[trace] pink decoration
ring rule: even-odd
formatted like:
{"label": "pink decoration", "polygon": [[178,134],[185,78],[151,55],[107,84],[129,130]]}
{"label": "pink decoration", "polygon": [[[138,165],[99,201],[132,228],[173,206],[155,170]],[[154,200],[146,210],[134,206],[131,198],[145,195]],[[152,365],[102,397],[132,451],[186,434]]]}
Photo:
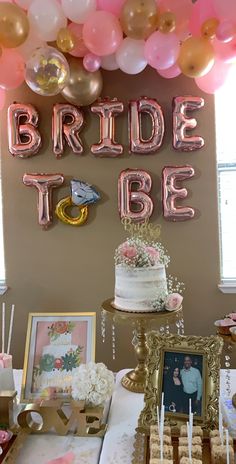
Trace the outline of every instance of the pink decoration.
{"label": "pink decoration", "polygon": [[6,97],[5,90],[1,88],[0,88],[0,112],[3,108],[5,103],[5,95]]}
{"label": "pink decoration", "polygon": [[163,215],[165,219],[176,222],[188,220],[193,218],[195,214],[195,210],[188,206],[176,206],[176,200],[186,199],[188,193],[187,189],[179,187],[179,182],[190,178],[194,176],[195,172],[192,166],[166,166],[162,172],[162,197]]}
{"label": "pink decoration", "polygon": [[215,53],[215,58],[221,60],[225,63],[231,64],[230,63],[234,64],[236,59],[236,38],[235,38],[228,43],[226,43],[220,42],[220,41],[216,39],[213,41],[213,45]]}
{"label": "pink decoration", "polygon": [[216,13],[217,14],[219,18],[232,20],[232,18],[236,18],[236,4],[235,0],[212,0]]}
{"label": "pink decoration", "polygon": [[83,28],[83,37],[85,45],[89,48],[90,51],[96,55],[102,56],[109,55],[115,52],[118,48],[123,38],[123,33],[119,21],[116,16],[108,12],[104,11],[96,11],[90,15]]}
{"label": "pink decoration", "polygon": [[181,71],[178,65],[176,63],[169,68],[162,70],[158,69],[160,70],[157,71],[159,75],[165,78],[169,79],[174,78],[180,75],[181,73]]}
{"label": "pink decoration", "polygon": [[24,79],[25,64],[23,59],[19,52],[15,49],[3,49],[2,54],[0,58],[0,87],[7,89],[14,89],[18,87],[23,83]]}
{"label": "pink decoration", "polygon": [[0,445],[4,444],[10,441],[13,435],[13,433],[9,431],[5,430],[0,430]]}
{"label": "pink decoration", "polygon": [[177,60],[180,48],[179,39],[175,33],[164,34],[160,32],[156,31],[148,38],[145,44],[145,49],[144,54],[147,61],[153,68],[157,69],[166,69],[171,67]]}
{"label": "pink decoration", "polygon": [[35,187],[38,191],[38,223],[46,230],[52,221],[52,189],[58,187],[63,184],[64,180],[64,176],[61,174],[24,174],[23,179],[24,185],[31,187]]}
{"label": "pink decoration", "polygon": [[225,63],[224,63],[218,59],[219,60],[215,60],[215,62],[211,70],[204,76],[195,79],[195,81],[198,87],[203,91],[209,94],[214,94],[217,90],[221,88],[225,81],[230,70],[232,66],[232,65]]}
{"label": "pink decoration", "polygon": [[[151,190],[152,182],[151,176],[147,172],[143,170],[133,169],[134,170],[128,169],[121,172],[119,177],[118,184],[118,207],[121,219],[124,218],[130,218],[134,222],[139,223],[149,219],[152,214],[153,210],[153,204],[152,200],[149,195]],[[136,190],[132,190],[133,183],[138,185],[138,187]],[[138,207],[138,210],[132,210],[132,206]]]}
{"label": "pink decoration", "polygon": [[[28,104],[23,104],[15,103],[10,105],[8,109],[8,144],[10,153],[14,156],[18,158],[26,158],[33,155],[37,154],[40,148],[41,144],[41,137],[39,131],[37,130],[38,122],[38,112],[32,105]],[[24,123],[21,122],[22,118],[25,119]]]}
{"label": "pink decoration", "polygon": [[46,464],[72,464],[76,456],[75,455],[73,452],[69,452],[64,455],[64,456],[48,461]]}
{"label": "pink decoration", "polygon": [[107,11],[113,14],[118,17],[119,17],[124,3],[125,3],[126,0],[97,0],[97,9]]}
{"label": "pink decoration", "polygon": [[[134,100],[129,102],[129,130],[130,148],[130,152],[134,153],[143,154],[148,154],[156,151],[162,146],[165,127],[164,119],[162,109],[161,107],[155,99],[151,99],[146,97],[143,97],[138,100]],[[151,120],[151,134],[149,138],[145,140],[142,134],[142,119],[141,117],[142,113],[147,113]]]}
{"label": "pink decoration", "polygon": [[176,28],[175,32],[179,35],[180,35],[181,37],[183,32],[188,31],[189,25],[189,21],[193,7],[192,0],[160,0],[162,1],[157,0],[157,2],[158,10],[162,13],[166,11],[170,11],[170,12],[174,13],[176,21]]}
{"label": "pink decoration", "polygon": [[64,151],[64,145],[66,141],[71,149],[76,155],[80,155],[83,151],[83,147],[81,141],[79,137],[79,132],[81,131],[84,121],[83,114],[79,108],[72,105],[68,103],[58,103],[53,106],[52,129],[53,151],[57,158],[61,157]]}
{"label": "pink decoration", "polygon": [[[214,0],[197,0],[193,5],[192,9],[192,13],[190,19],[189,27],[190,31],[193,36],[200,36],[201,34],[201,27],[204,22],[208,19],[214,18],[218,18],[218,16],[215,11],[214,6]],[[223,0],[219,0],[223,2],[225,1]]]}
{"label": "pink decoration", "polygon": [[222,21],[218,26],[216,32],[216,39],[217,39],[222,42],[226,43],[232,40],[233,38],[236,34],[236,27],[233,23],[233,22],[229,20],[224,20],[226,21]]}
{"label": "pink decoration", "polygon": [[204,106],[204,99],[200,97],[192,96],[178,96],[173,99],[173,148],[180,151],[191,151],[198,150],[204,146],[204,140],[201,136],[195,135],[189,135],[188,131],[193,129],[197,126],[197,122],[195,118],[191,118],[188,114],[193,111],[200,109]]}
{"label": "pink decoration", "polygon": [[94,72],[98,70],[100,68],[101,64],[101,58],[98,56],[93,54],[93,53],[89,53],[84,56],[83,61],[84,68],[89,72]]}
{"label": "pink decoration", "polygon": [[3,353],[0,353],[0,357],[1,367],[4,368],[12,368],[12,355],[7,354]]}
{"label": "pink decoration", "polygon": [[183,299],[183,297],[178,293],[172,293],[167,296],[165,303],[165,309],[168,311],[173,311],[179,309],[182,303]]}
{"label": "pink decoration", "polygon": [[137,250],[135,246],[131,246],[127,243],[124,243],[121,248],[121,252],[123,256],[129,259],[131,259],[137,256]]}
{"label": "pink decoration", "polygon": [[155,264],[159,261],[160,255],[159,251],[153,247],[151,246],[147,246],[146,248],[146,252],[150,255],[149,256],[151,259],[153,263],[154,264]]}
{"label": "pink decoration", "polygon": [[71,55],[77,57],[84,57],[89,51],[87,47],[85,46],[83,38],[83,26],[82,24],[78,24],[71,22],[73,23],[69,24],[68,29],[75,35],[76,39],[76,44],[73,50],[69,52],[70,54]]}

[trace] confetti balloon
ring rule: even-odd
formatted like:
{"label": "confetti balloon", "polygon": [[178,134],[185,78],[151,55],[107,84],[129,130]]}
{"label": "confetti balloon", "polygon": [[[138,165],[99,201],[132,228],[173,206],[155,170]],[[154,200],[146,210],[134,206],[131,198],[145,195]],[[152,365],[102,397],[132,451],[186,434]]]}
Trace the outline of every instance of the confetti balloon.
{"label": "confetti balloon", "polygon": [[53,47],[47,47],[36,49],[26,64],[26,74],[25,78],[28,85],[34,92],[43,96],[51,96],[59,94],[67,83],[69,76],[69,66],[66,59],[63,54]]}
{"label": "confetti balloon", "polygon": [[29,33],[29,22],[27,17],[23,10],[17,5],[5,2],[1,2],[0,5],[0,42],[3,47],[8,48],[14,48],[20,45],[25,42]]}

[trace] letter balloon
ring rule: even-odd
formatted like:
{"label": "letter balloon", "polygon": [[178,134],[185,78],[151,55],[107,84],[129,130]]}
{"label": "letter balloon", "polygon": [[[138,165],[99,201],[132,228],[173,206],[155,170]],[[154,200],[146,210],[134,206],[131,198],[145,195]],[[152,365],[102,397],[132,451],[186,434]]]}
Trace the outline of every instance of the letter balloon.
{"label": "letter balloon", "polygon": [[[128,169],[121,172],[119,177],[118,184],[118,207],[121,219],[125,218],[129,218],[134,222],[139,223],[149,219],[152,214],[153,210],[153,202],[149,194],[151,190],[152,184],[152,180],[150,174],[143,170],[135,169]],[[133,187],[135,183],[138,186],[136,190]]]}
{"label": "letter balloon", "polygon": [[[13,103],[9,106],[8,111],[8,140],[9,150],[11,154],[15,157],[20,158],[26,158],[31,156],[37,154],[41,145],[41,135],[37,129],[39,116],[37,110],[30,104]],[[21,122],[23,118],[24,122]]]}
{"label": "letter balloon", "polygon": [[52,189],[58,187],[63,184],[64,180],[64,176],[61,174],[32,174],[24,174],[23,180],[24,185],[37,188],[38,192],[38,219],[39,225],[43,226],[44,230],[48,228],[52,221]]}
{"label": "letter balloon", "polygon": [[101,156],[108,156],[115,157],[123,153],[123,146],[115,142],[114,138],[115,126],[115,122],[114,117],[123,112],[124,108],[124,104],[115,98],[111,100],[107,99],[105,100],[99,101],[95,104],[91,106],[91,111],[94,113],[99,115],[100,119],[100,140],[98,144],[93,144],[91,147],[91,151],[94,155]]}
{"label": "letter balloon", "polygon": [[52,127],[53,151],[57,158],[61,157],[64,151],[65,140],[69,146],[74,153],[79,155],[83,153],[83,147],[79,135],[84,122],[83,112],[78,108],[70,104],[55,104],[53,108]]}
{"label": "letter balloon", "polygon": [[194,176],[195,172],[192,166],[165,166],[162,172],[162,197],[163,215],[165,219],[176,222],[188,220],[193,218],[195,214],[195,210],[191,207],[187,206],[184,207],[180,206],[176,206],[176,200],[183,199],[187,197],[188,193],[187,189],[179,187],[177,183],[190,178]]}
{"label": "letter balloon", "polygon": [[204,99],[200,97],[194,96],[178,96],[173,99],[173,148],[180,151],[192,151],[200,149],[204,146],[204,139],[200,136],[196,135],[192,136],[187,135],[186,131],[194,129],[197,125],[197,122],[195,118],[190,118],[187,116],[187,112],[196,110],[202,108],[204,105]]}
{"label": "letter balloon", "polygon": [[[150,99],[146,97],[142,97],[138,100],[130,101],[129,106],[129,127],[130,149],[130,153],[145,154],[152,153],[158,150],[162,145],[165,127],[163,113],[161,107],[155,99]],[[152,127],[151,136],[147,139],[144,140],[142,134],[142,124],[141,120],[142,116],[142,113],[146,113],[150,116],[151,120]]]}

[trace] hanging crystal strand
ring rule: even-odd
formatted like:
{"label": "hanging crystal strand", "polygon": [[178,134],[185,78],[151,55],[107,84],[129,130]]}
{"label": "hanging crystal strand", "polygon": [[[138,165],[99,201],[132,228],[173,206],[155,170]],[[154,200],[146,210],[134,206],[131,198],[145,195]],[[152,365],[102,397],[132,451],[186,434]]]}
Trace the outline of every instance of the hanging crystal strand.
{"label": "hanging crystal strand", "polygon": [[116,341],[115,326],[113,322],[112,325],[112,357],[114,361],[116,358]]}
{"label": "hanging crystal strand", "polygon": [[184,320],[182,317],[180,320],[180,334],[183,335],[184,335],[185,330],[184,325]]}
{"label": "hanging crystal strand", "polygon": [[101,312],[101,331],[102,341],[104,344],[106,337],[106,312],[107,311],[103,310]]}
{"label": "hanging crystal strand", "polygon": [[168,320],[167,321],[165,327],[165,332],[168,336],[170,333],[170,328]]}
{"label": "hanging crystal strand", "polygon": [[165,327],[164,326],[160,326],[159,331],[162,336],[165,332]]}
{"label": "hanging crystal strand", "polygon": [[135,328],[133,331],[132,345],[135,347],[136,346],[138,342],[137,335],[137,331]]}
{"label": "hanging crystal strand", "polygon": [[225,354],[225,369],[226,367],[225,381],[226,393],[228,397],[231,397],[231,368],[230,370],[231,364],[231,358],[230,353],[232,350],[232,345],[229,343],[227,346],[227,354]]}
{"label": "hanging crystal strand", "polygon": [[178,315],[176,320],[175,325],[177,329],[177,334],[180,335],[181,334],[180,330],[180,326],[181,326],[179,317]]}

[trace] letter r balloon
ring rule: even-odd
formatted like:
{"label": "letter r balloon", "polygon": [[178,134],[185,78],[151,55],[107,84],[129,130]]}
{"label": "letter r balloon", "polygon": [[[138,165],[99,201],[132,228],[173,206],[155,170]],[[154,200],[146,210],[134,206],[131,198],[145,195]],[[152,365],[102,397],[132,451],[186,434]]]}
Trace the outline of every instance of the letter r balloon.
{"label": "letter r balloon", "polygon": [[74,153],[80,155],[83,151],[83,147],[80,139],[79,134],[82,128],[84,120],[83,114],[80,109],[70,104],[56,104],[53,106],[52,129],[53,151],[57,158],[61,157],[64,151],[65,140]]}
{"label": "letter r balloon", "polygon": [[[151,190],[152,184],[152,180],[150,174],[143,170],[133,169],[134,170],[128,169],[121,172],[119,177],[118,184],[118,207],[121,219],[124,218],[128,218],[137,223],[143,222],[151,217],[153,210],[153,202],[149,194]],[[134,184],[138,185],[137,186],[137,190],[133,189]]]}

